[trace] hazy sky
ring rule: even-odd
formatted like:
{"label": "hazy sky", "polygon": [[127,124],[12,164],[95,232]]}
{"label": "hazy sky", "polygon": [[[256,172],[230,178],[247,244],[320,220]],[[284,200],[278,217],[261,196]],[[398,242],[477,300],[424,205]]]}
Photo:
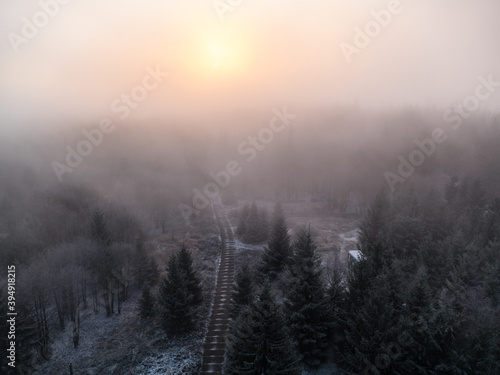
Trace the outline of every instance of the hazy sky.
{"label": "hazy sky", "polygon": [[[215,0],[72,0],[61,6],[56,15],[15,53],[8,35],[11,31],[22,37],[23,17],[31,19],[41,8],[37,1],[3,0],[0,5],[0,114],[3,127],[21,122],[94,121],[109,115],[111,102],[141,83],[148,66],[159,66],[171,74],[130,116],[140,118],[152,114],[202,114],[208,111],[227,111],[238,107],[312,105],[340,103],[399,106],[408,104],[448,106],[474,93],[478,76],[491,76],[500,82],[500,2],[496,0],[400,0],[400,11],[377,36],[348,63],[339,45],[343,42],[354,45],[355,31],[374,19],[372,11],[386,10],[390,1],[333,0],[243,0],[220,18],[214,7]],[[483,105],[491,110],[500,108],[500,90]]]}

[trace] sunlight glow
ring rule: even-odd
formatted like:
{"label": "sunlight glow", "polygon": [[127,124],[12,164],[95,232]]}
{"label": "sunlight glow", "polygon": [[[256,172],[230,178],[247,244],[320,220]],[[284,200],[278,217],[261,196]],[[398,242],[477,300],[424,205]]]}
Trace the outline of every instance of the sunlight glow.
{"label": "sunlight glow", "polygon": [[179,61],[179,70],[183,72],[180,80],[192,90],[200,93],[206,90],[224,90],[237,87],[246,87],[247,83],[255,80],[255,69],[252,69],[253,62],[252,45],[250,41],[237,32],[219,32],[215,30],[208,31],[204,29],[192,34],[185,42],[183,46],[184,51],[182,60]]}

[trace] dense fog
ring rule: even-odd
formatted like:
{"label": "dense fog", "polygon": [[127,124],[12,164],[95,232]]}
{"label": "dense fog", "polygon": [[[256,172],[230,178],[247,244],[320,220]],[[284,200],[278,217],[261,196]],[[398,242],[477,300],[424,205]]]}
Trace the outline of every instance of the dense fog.
{"label": "dense fog", "polygon": [[0,139],[0,320],[1,372],[21,374],[244,374],[364,374],[499,374],[500,362],[498,331],[500,327],[500,52],[498,48],[500,3],[486,0],[294,1],[106,1],[41,0],[0,3]]}

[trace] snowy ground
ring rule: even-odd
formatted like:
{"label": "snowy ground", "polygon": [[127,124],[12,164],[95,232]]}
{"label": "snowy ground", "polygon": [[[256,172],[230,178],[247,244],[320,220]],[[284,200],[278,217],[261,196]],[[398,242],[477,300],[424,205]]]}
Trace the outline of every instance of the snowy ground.
{"label": "snowy ground", "polygon": [[166,336],[157,319],[141,321],[138,315],[137,304],[140,294],[140,290],[132,289],[129,299],[123,302],[121,313],[106,318],[103,306],[98,314],[94,313],[91,306],[81,312],[80,346],[75,350],[72,340],[72,325],[70,321],[63,333],[54,327],[51,332],[53,342],[51,346],[52,351],[51,360],[38,364],[35,373],[42,375],[69,374],[69,364],[72,363],[74,375],[144,375],[167,374],[172,375],[181,374],[194,375],[199,374],[202,356],[203,334],[208,323],[208,313],[215,284],[215,274],[217,258],[220,251],[219,243],[215,239],[217,234],[215,225],[210,232],[193,234],[185,239],[160,236],[152,239],[147,244],[148,253],[156,258],[163,275],[168,256],[178,249],[181,243],[185,243],[193,255],[195,267],[200,270],[205,299],[200,316],[198,332],[180,339]]}
{"label": "snowy ground", "polygon": [[69,323],[64,332],[58,335],[52,346],[52,359],[39,367],[35,374],[64,374],[69,373],[69,362],[73,364],[74,374],[98,375],[103,374],[115,375],[152,374],[195,374],[201,357],[201,348],[202,336],[192,336],[182,340],[168,339],[163,331],[150,321],[141,321],[137,314],[136,303],[139,292],[129,298],[123,305],[121,314],[116,314],[107,318],[102,310],[99,314],[94,314],[90,308],[82,312],[81,338],[79,347],[74,349],[72,343],[72,327]]}
{"label": "snowy ground", "polygon": [[158,374],[197,374],[201,361],[203,338],[201,334],[194,334],[182,339],[168,338],[155,321],[141,321],[137,314],[136,305],[139,292],[123,304],[122,312],[106,319],[103,311],[95,315],[90,308],[82,312],[82,322],[80,346],[74,350],[72,343],[72,328],[70,323],[64,332],[57,334],[52,346],[52,358],[38,367],[36,374],[64,374],[69,373],[69,362],[73,364],[74,374],[98,375],[103,374],[115,375]]}

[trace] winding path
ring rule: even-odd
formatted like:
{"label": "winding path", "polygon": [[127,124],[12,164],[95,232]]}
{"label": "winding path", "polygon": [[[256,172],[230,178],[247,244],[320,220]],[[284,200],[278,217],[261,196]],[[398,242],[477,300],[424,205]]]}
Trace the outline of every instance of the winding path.
{"label": "winding path", "polygon": [[205,339],[202,365],[201,372],[202,375],[215,374],[222,374],[225,352],[226,340],[229,322],[229,311],[228,311],[234,276],[234,259],[235,245],[233,232],[227,216],[227,212],[220,203],[214,202],[213,208],[219,229],[222,243],[222,250],[221,259],[218,271],[215,294],[207,333]]}

